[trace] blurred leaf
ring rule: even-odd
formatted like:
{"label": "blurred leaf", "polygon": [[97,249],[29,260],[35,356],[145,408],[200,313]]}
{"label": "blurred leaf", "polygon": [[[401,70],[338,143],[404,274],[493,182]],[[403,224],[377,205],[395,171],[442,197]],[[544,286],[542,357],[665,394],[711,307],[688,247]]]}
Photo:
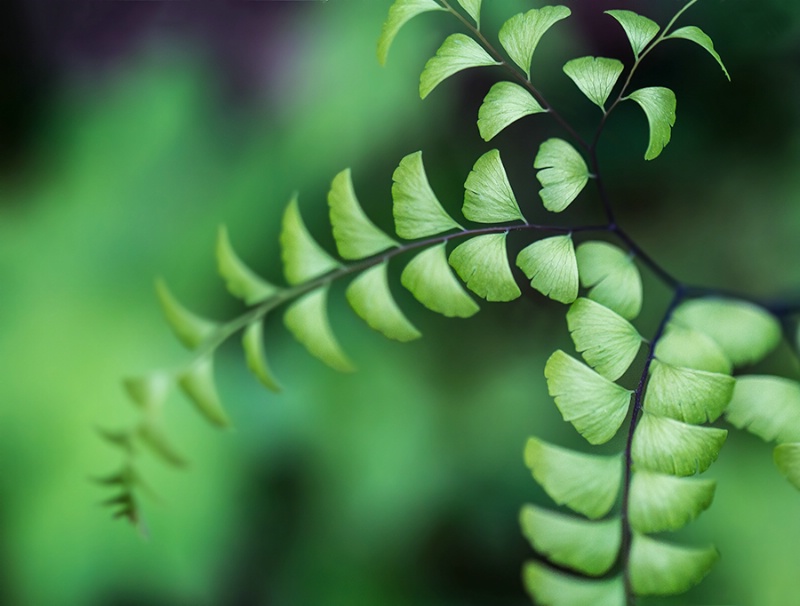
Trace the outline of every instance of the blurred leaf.
{"label": "blurred leaf", "polygon": [[739,366],[756,363],[762,359],[778,345],[782,336],[780,324],[776,318],[763,309],[749,302],[722,298],[703,298],[685,302],[678,307],[673,316],[673,323],[707,334],[719,344],[734,366]]}
{"label": "blurred leaf", "polygon": [[280,236],[281,254],[286,280],[292,285],[301,284],[340,268],[341,264],[320,247],[307,230],[300,213],[296,196],[292,198],[284,213]]}
{"label": "blurred leaf", "polygon": [[279,288],[260,277],[241,261],[231,245],[225,226],[219,226],[216,251],[218,270],[225,281],[228,289],[233,295],[244,300],[246,304],[253,305],[269,298],[278,292]]}
{"label": "blurred leaf", "polygon": [[670,89],[663,87],[648,87],[633,92],[625,98],[635,101],[644,111],[648,120],[649,128],[649,144],[644,156],[645,160],[651,160],[657,157],[669,142],[671,137],[671,129],[676,119],[676,96]]}
{"label": "blurred leaf", "polygon": [[537,562],[530,561],[525,563],[523,571],[523,579],[526,589],[536,603],[548,606],[622,606],[625,602],[625,591],[622,577],[618,576],[601,580],[590,580],[556,571]]}
{"label": "blurred leaf", "polygon": [[164,431],[151,420],[146,420],[137,427],[137,436],[142,443],[165,462],[177,468],[182,468],[187,466],[187,461],[172,445],[163,432]]}
{"label": "blurred leaf", "polygon": [[644,535],[634,534],[629,561],[630,580],[633,590],[639,595],[677,595],[683,593],[701,581],[720,556],[714,547],[700,548],[685,547],[654,540]]}
{"label": "blurred leaf", "polygon": [[171,378],[165,373],[152,373],[145,376],[128,378],[123,381],[123,386],[130,397],[137,406],[144,411],[149,412],[160,409],[166,399],[172,384]]}
{"label": "blurred leaf", "polygon": [[631,525],[636,531],[643,533],[653,533],[678,530],[694,519],[703,511],[709,507],[713,499],[716,485],[715,480],[685,478],[637,469],[633,475],[630,491],[629,506],[629,517]]}
{"label": "blurred leaf", "polygon": [[129,453],[132,453],[134,448],[133,441],[133,435],[130,430],[109,430],[102,428],[97,428],[98,434],[108,443]]}
{"label": "blurred leaf", "polygon": [[485,98],[479,110],[478,124],[479,132],[484,141],[489,141],[512,123],[526,116],[546,112],[536,99],[524,88],[518,84],[506,81],[502,81],[494,84]]}
{"label": "blurred leaf", "polygon": [[500,223],[510,221],[524,221],[515,196],[510,184],[498,150],[495,149],[485,153],[476,162],[465,183],[465,199],[462,212],[466,218],[472,221],[482,223]]}
{"label": "blurred leaf", "polygon": [[516,264],[531,281],[531,286],[546,296],[565,304],[573,303],[578,294],[578,269],[574,247],[571,236],[565,235],[551,237],[536,241],[521,251],[517,258]]}
{"label": "blurred leaf", "polygon": [[650,470],[678,476],[688,476],[705,471],[716,459],[727,436],[727,431],[722,429],[692,425],[669,418],[656,415],[644,410],[633,437],[632,454],[635,465]]}
{"label": "blurred leaf", "polygon": [[405,239],[414,239],[434,235],[454,229],[464,230],[443,208],[429,184],[422,160],[422,151],[408,155],[403,158],[394,172],[392,192],[393,202],[393,212],[396,234]]}
{"label": "blurred leaf", "polygon": [[660,29],[659,25],[651,20],[645,17],[628,10],[609,10],[604,12],[618,21],[623,28],[630,42],[635,57],[638,58],[642,51],[656,35]]}
{"label": "blurred leaf", "polygon": [[584,364],[558,349],[551,355],[546,364],[544,373],[547,379],[548,389],[564,419],[573,424],[578,432],[591,444],[602,444],[613,438],[626,417],[632,392],[608,380]]}
{"label": "blurred leaf", "polygon": [[435,54],[426,64],[420,78],[419,94],[424,100],[436,86],[444,80],[456,73],[469,68],[485,66],[500,65],[500,63],[494,59],[472,38],[464,34],[457,33],[449,36]]}
{"label": "blurred leaf", "polygon": [[696,424],[715,421],[722,413],[730,400],[733,393],[735,381],[730,375],[678,367],[654,360],[650,368],[650,374],[644,398],[644,408],[650,412],[685,422]]}
{"label": "blurred leaf", "polygon": [[781,472],[794,487],[800,490],[800,443],[784,443],[778,445],[774,450],[774,462]]}
{"label": "blurred leaf", "polygon": [[551,511],[532,505],[525,505],[521,511],[520,520],[523,534],[535,549],[554,563],[593,576],[600,576],[607,572],[615,562],[619,551],[621,534],[619,517],[601,521],[591,521]]}
{"label": "blurred leaf", "polygon": [[543,187],[539,193],[546,209],[553,212],[560,212],[566,209],[582,191],[588,181],[589,175],[588,168],[581,154],[576,151],[573,146],[561,139],[551,138],[542,143],[534,161],[534,168],[538,169],[537,178]]}
{"label": "blurred leaf", "polygon": [[510,301],[519,297],[521,293],[511,272],[506,251],[506,241],[507,233],[501,233],[476,236],[457,246],[449,256],[449,262],[455,269],[461,278],[471,290],[488,301]]}
{"label": "blurred leaf", "polygon": [[175,334],[181,342],[190,349],[195,349],[218,328],[218,324],[202,317],[190,311],[179,302],[172,294],[162,279],[157,279],[156,284],[156,290],[165,318]]}
{"label": "blurred leaf", "polygon": [[242,341],[248,367],[260,382],[268,389],[274,392],[278,392],[282,389],[279,384],[275,379],[273,374],[268,364],[263,343],[263,320],[260,319],[248,325],[243,332]]}
{"label": "blurred leaf", "polygon": [[583,57],[570,60],[564,65],[563,70],[573,81],[589,100],[605,111],[605,103],[623,70],[623,65],[619,60],[600,57]]}
{"label": "blurred leaf", "polygon": [[395,38],[402,26],[415,16],[425,12],[440,10],[446,10],[434,0],[396,0],[389,10],[388,16],[383,25],[382,32],[378,42],[377,53],[378,59],[381,65],[385,65],[390,47]]}
{"label": "blurred leaf", "polygon": [[634,318],[640,313],[642,302],[642,284],[639,272],[630,255],[612,244],[599,241],[588,241],[577,246],[576,255],[581,286],[589,289],[588,297],[610,309],[629,320]]}
{"label": "blurred leaf", "polygon": [[719,55],[714,48],[714,44],[710,37],[699,28],[695,26],[687,26],[677,29],[669,34],[663,39],[685,39],[693,42],[697,44],[707,51],[718,63],[727,79],[730,81],[730,76]]}
{"label": "blurred leaf", "polygon": [[346,292],[347,299],[351,306],[361,318],[365,320],[370,327],[382,333],[388,338],[404,342],[413,340],[421,337],[421,333],[411,324],[397,305],[390,291],[387,276],[387,261],[364,272],[349,285]]}
{"label": "blurred leaf", "polygon": [[449,317],[470,317],[479,311],[479,307],[464,289],[451,270],[446,257],[444,242],[417,254],[407,265],[404,269],[401,276],[401,283],[424,305],[431,310]]}
{"label": "blurred leaf", "polygon": [[609,456],[584,454],[553,445],[531,436],[526,444],[525,453],[525,462],[532,472],[534,478],[557,504],[563,505],[592,519],[601,518],[610,511],[617,499],[622,475],[622,458],[618,455]]}
{"label": "blurred leaf", "polygon": [[800,442],[800,385],[797,381],[775,376],[748,375],[737,378],[733,396],[726,411],[726,419],[737,428],[746,430],[766,441],[789,442]]}
{"label": "blurred leaf", "polygon": [[504,23],[499,32],[499,39],[501,44],[515,64],[521,68],[530,81],[531,62],[532,57],[539,42],[544,33],[557,22],[571,15],[570,9],[564,6],[546,6],[539,9],[534,9],[515,15]]}
{"label": "blurred leaf", "polygon": [[356,370],[341,348],[330,326],[327,309],[327,300],[328,286],[322,286],[303,296],[289,306],[284,315],[284,323],[289,330],[302,345],[313,355],[335,370],[343,372],[351,372]]}
{"label": "blurred leaf", "polygon": [[348,260],[359,259],[371,256],[390,248],[400,245],[377,227],[366,215],[356,197],[353,186],[350,170],[346,169],[340,173],[334,178],[328,197],[331,224],[337,249],[341,257]]}
{"label": "blurred leaf", "polygon": [[670,365],[718,373],[731,374],[733,367],[730,361],[717,343],[705,333],[670,322],[664,334],[659,340],[655,349],[655,355],[657,359]]}
{"label": "blurred leaf", "polygon": [[221,427],[229,426],[230,422],[222,406],[215,384],[213,373],[213,360],[211,356],[205,356],[197,361],[186,371],[181,373],[178,378],[178,384],[187,397],[193,402],[201,413],[212,423]]}
{"label": "blurred leaf", "polygon": [[572,305],[566,316],[569,329],[577,350],[583,357],[599,374],[612,381],[618,379],[629,367],[639,350],[642,339],[637,330],[626,320],[608,308],[587,298],[579,298]]}

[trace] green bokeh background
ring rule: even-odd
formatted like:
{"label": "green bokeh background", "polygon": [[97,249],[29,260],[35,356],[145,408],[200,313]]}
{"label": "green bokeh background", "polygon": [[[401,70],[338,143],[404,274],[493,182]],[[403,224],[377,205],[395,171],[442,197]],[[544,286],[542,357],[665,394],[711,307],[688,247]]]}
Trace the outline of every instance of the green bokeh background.
{"label": "green bokeh background", "polygon": [[[389,1],[298,2],[283,23],[285,44],[265,75],[270,94],[240,104],[225,96],[218,68],[195,42],[156,37],[98,77],[65,76],[52,94],[23,169],[4,176],[0,190],[0,603],[27,605],[218,604],[420,606],[526,604],[518,572],[531,551],[519,535],[516,513],[525,501],[548,503],[521,462],[525,438],[533,433],[560,444],[580,444],[547,395],[541,368],[555,347],[571,348],[561,308],[532,293],[515,303],[487,305],[469,321],[435,317],[397,289],[398,299],[425,337],[412,345],[389,342],[372,332],[345,307],[340,286],[332,296],[331,323],[360,372],[342,376],[322,366],[288,336],[277,314],[267,322],[267,351],[285,392],[266,394],[248,373],[236,344],[224,347],[217,359],[217,380],[236,429],[220,432],[210,428],[175,394],[166,416],[170,434],[192,465],[183,473],[146,459],[146,474],[160,498],[145,502],[150,538],[146,541],[99,506],[106,494],[90,480],[117,467],[120,455],[96,436],[95,427],[120,427],[136,418],[120,387],[121,377],[179,364],[187,358],[161,319],[151,284],[163,275],[177,295],[200,313],[225,319],[240,309],[215,276],[213,246],[217,226],[224,222],[240,255],[271,280],[281,280],[277,240],[281,210],[297,189],[304,218],[320,242],[331,247],[324,200],[331,177],[350,165],[362,204],[380,225],[390,229],[391,173],[401,157],[422,148],[434,188],[449,209],[457,213],[463,182],[475,159],[488,148],[473,125],[480,99],[500,72],[469,73],[444,83],[423,103],[416,93],[417,74],[451,26],[446,16],[422,16],[399,35],[385,70],[378,66],[373,50]],[[671,145],[655,163],[640,160],[647,142],[644,118],[635,108],[621,108],[601,147],[606,177],[624,226],[664,265],[685,280],[770,296],[799,293],[800,275],[799,69],[800,9],[792,2],[706,0],[686,18],[711,34],[734,79],[729,85],[703,51],[677,42],[656,52],[640,83],[673,86],[678,96],[678,120]],[[689,597],[650,603],[785,606],[797,600],[800,547],[800,498],[772,467],[770,447],[734,433],[710,475],[720,482],[711,511],[679,535],[684,542],[714,542],[723,554],[719,565]],[[558,66],[575,55],[606,53],[628,60],[625,39],[599,11],[623,5],[597,1],[579,27],[566,25],[544,40],[534,61],[546,95],[589,133],[597,111],[573,90]],[[532,160],[540,140],[559,131],[538,116],[496,138],[528,218],[552,220],[538,205]],[[530,2],[491,0],[484,9],[487,33]],[[668,293],[648,277],[649,298],[640,326],[651,333]],[[681,6],[671,1],[624,4],[661,20]],[[583,223],[597,218],[596,201],[589,195],[565,219]],[[784,375],[797,376],[797,364],[786,351],[769,364]]]}

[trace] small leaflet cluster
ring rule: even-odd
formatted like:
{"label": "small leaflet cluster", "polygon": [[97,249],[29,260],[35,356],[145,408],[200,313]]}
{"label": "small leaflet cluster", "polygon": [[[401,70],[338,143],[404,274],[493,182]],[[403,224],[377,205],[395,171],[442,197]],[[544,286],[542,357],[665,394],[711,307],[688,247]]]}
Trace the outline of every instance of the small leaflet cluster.
{"label": "small leaflet cluster", "polygon": [[[535,480],[563,511],[527,504],[520,516],[523,533],[541,558],[524,565],[524,583],[535,603],[553,606],[624,606],[636,596],[680,595],[701,580],[718,557],[714,546],[688,547],[664,540],[660,534],[679,530],[708,508],[714,496],[715,481],[697,477],[715,461],[727,435],[720,419],[776,444],[774,459],[782,473],[800,489],[800,382],[761,374],[732,377],[735,370],[761,361],[781,340],[781,326],[771,314],[751,303],[729,297],[677,298],[652,342],[646,342],[632,323],[643,308],[643,285],[633,253],[605,240],[573,241],[573,229],[529,224],[517,201],[498,150],[493,148],[476,161],[464,184],[463,221],[448,214],[431,187],[420,151],[402,158],[393,175],[392,198],[395,236],[378,228],[360,206],[348,168],[334,177],[327,200],[337,256],[323,249],[306,229],[296,197],[285,208],[279,242],[286,286],[273,285],[252,271],[235,252],[225,228],[220,228],[216,250],[218,269],[230,293],[248,305],[248,312],[226,324],[208,320],[184,307],[161,280],[156,290],[166,318],[178,339],[195,354],[190,364],[174,373],[159,372],[125,381],[126,392],[141,414],[135,427],[102,435],[126,454],[122,469],[101,481],[118,489],[108,503],[117,515],[141,524],[137,494],[148,491],[134,466],[139,449],[145,447],[176,468],[187,464],[166,436],[161,418],[170,390],[179,389],[213,425],[230,425],[214,383],[213,356],[218,345],[239,332],[248,368],[268,390],[281,390],[267,360],[263,336],[263,318],[281,306],[286,329],[313,355],[334,369],[351,372],[355,367],[336,338],[326,311],[332,281],[350,277],[345,299],[369,327],[396,341],[411,341],[421,336],[393,297],[388,268],[393,259],[405,263],[399,281],[424,307],[448,317],[468,318],[479,311],[478,300],[507,302],[522,296],[518,269],[537,292],[569,307],[565,320],[580,359],[560,349],[551,355],[544,370],[549,392],[562,416],[592,447],[612,442],[628,419],[628,438],[613,455],[570,450],[532,436],[523,454]],[[451,12],[470,25],[471,34],[451,34],[425,66],[419,82],[422,99],[446,79],[467,68],[502,65],[518,75],[516,83],[505,79],[492,86],[480,108],[477,126],[486,142],[519,119],[552,111],[530,84],[533,56],[542,36],[571,13],[566,6],[548,6],[512,16],[497,34],[507,59],[474,35],[480,32],[481,0],[457,0],[466,17],[442,0],[395,0],[378,43],[378,59],[384,64],[394,37],[410,19],[425,12]],[[568,61],[562,69],[583,95],[607,116],[616,104],[630,99],[642,108],[650,125],[646,160],[656,158],[669,142],[675,118],[675,94],[662,86],[626,91],[630,78],[620,87],[624,63],[609,57],[582,57]],[[582,152],[562,138],[543,141],[534,160],[543,208],[556,214],[568,208],[593,177]],[[633,72],[650,49],[667,39],[686,39],[706,49],[729,76],[710,39],[697,27],[663,28],[632,11],[612,10],[606,13],[622,27],[634,55]],[[620,384],[645,343],[647,353],[638,387],[631,389]],[[510,261],[506,241],[512,231],[533,239]]]}

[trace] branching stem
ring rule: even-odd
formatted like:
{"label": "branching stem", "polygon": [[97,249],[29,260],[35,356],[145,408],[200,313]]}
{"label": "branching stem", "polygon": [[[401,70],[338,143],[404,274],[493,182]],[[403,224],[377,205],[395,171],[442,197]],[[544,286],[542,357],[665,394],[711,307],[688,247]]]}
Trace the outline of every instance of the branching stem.
{"label": "branching stem", "polygon": [[548,102],[542,93],[532,83],[525,73],[507,61],[492,43],[487,40],[480,30],[476,27],[458,11],[453,8],[447,0],[439,0],[445,9],[455,16],[480,42],[488,53],[504,68],[525,88],[530,92],[537,101],[570,136],[579,145],[586,151],[590,151],[590,144],[573,128],[571,124],[560,115]]}

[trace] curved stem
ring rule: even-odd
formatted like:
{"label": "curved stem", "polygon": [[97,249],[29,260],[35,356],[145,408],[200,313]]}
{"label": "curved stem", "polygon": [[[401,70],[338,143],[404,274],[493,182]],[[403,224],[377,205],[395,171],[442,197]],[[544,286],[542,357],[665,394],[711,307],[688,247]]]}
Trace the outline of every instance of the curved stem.
{"label": "curved stem", "polygon": [[636,58],[616,99],[605,113],[597,134],[595,140],[599,137],[599,132],[603,127],[608,116],[619,103],[626,98],[624,96],[628,88],[634,74],[644,58],[661,42],[669,35],[670,31],[680,16],[699,0],[691,0],[677,12],[657,37],[645,47],[641,54]]}
{"label": "curved stem", "polygon": [[410,251],[447,242],[461,238],[502,233],[534,231],[566,234],[585,232],[608,232],[608,227],[604,225],[566,226],[554,226],[525,223],[524,224],[486,227],[466,230],[413,241],[396,247],[388,251],[339,268],[307,282],[287,288],[218,328],[196,351],[192,362],[209,354],[230,337],[250,324],[264,317],[270,311],[287,302],[341,278],[358,273]]}
{"label": "curved stem", "polygon": [[613,231],[627,246],[632,253],[656,275],[656,276],[673,290],[685,289],[686,286],[665,269],[657,262],[636,242],[621,228],[615,227]]}
{"label": "curved stem", "polygon": [[507,61],[491,42],[467,19],[450,5],[448,0],[440,0],[444,8],[456,17],[480,42],[488,53],[520,83],[523,87],[527,89],[547,113],[551,114],[555,121],[585,150],[589,151],[590,145],[548,102],[542,93],[536,88],[525,74]]}

